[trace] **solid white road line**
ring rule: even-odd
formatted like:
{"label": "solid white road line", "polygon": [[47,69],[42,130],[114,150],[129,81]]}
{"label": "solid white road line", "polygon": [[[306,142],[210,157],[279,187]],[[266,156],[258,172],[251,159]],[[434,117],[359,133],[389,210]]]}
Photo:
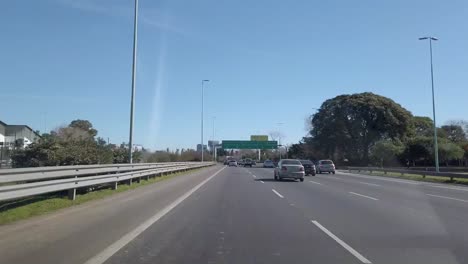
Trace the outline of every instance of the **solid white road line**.
{"label": "solid white road line", "polygon": [[468,202],[468,200],[459,199],[451,197],[442,196],[430,194],[425,194],[429,196],[436,197],[446,199],[454,200],[462,202]]}
{"label": "solid white road line", "polygon": [[333,239],[344,248],[349,252],[363,263],[370,264],[371,262],[354,249],[339,238],[323,226],[318,222],[314,220],[312,220],[310,221],[314,224],[325,233]]}
{"label": "solid white road line", "polygon": [[359,183],[367,185],[372,186],[380,187],[381,185],[371,183],[363,182],[357,182]]}
{"label": "solid white road line", "polygon": [[349,173],[345,173],[344,175],[361,178],[377,180],[392,182],[408,184],[417,185],[421,185],[421,183],[415,182],[411,182],[410,180],[404,181],[406,180],[397,180],[389,178],[385,178],[385,176],[372,176],[358,175]]}
{"label": "solid white road line", "polygon": [[113,255],[134,239],[152,225],[182,202],[219,173],[227,167],[223,167],[208,178],[203,181],[178,198],[173,202],[131,231],[109,246],[101,252],[84,263],[86,264],[102,264]]}
{"label": "solid white road line", "polygon": [[259,181],[262,183],[264,183],[264,181]]}
{"label": "solid white road line", "polygon": [[252,174],[253,178],[257,178],[255,177],[257,176]]}
{"label": "solid white road line", "polygon": [[362,197],[369,198],[367,199],[377,200],[375,201],[379,200],[379,199],[372,197],[360,194],[353,192],[348,192],[351,194],[356,195]]}
{"label": "solid white road line", "polygon": [[284,198],[284,196],[283,196],[275,190],[273,188],[272,190],[275,194],[281,198]]}
{"label": "solid white road line", "polygon": [[320,185],[322,185],[322,183],[317,182],[309,180],[309,182]]}
{"label": "solid white road line", "polygon": [[445,186],[429,184],[423,184],[426,186],[438,188],[442,188],[447,189],[463,191],[468,191],[468,188],[464,187],[457,187]]}

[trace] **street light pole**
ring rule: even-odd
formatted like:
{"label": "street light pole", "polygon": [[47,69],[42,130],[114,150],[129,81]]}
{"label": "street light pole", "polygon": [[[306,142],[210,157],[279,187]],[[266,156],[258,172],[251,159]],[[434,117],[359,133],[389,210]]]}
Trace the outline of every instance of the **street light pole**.
{"label": "street light pole", "polygon": [[435,103],[434,87],[433,68],[432,47],[432,41],[437,41],[438,39],[434,37],[421,37],[423,38],[419,38],[419,40],[424,40],[428,39],[429,41],[430,51],[430,55],[431,75],[432,97],[433,118],[434,139],[434,150],[435,160],[436,172],[438,173],[440,172],[439,167],[438,147],[437,130],[436,124]]}
{"label": "street light pole", "polygon": [[132,154],[133,148],[132,150],[133,144],[133,133],[134,113],[135,93],[136,71],[137,49],[137,32],[138,10],[138,0],[135,0],[134,5],[134,28],[133,47],[133,51],[132,74],[132,84],[131,99],[130,116],[130,120],[129,143],[129,163],[133,163],[133,152]]}
{"label": "street light pole", "polygon": [[213,125],[212,130],[213,128],[212,135],[212,144],[211,148],[213,149],[213,161],[216,161],[216,148],[214,144],[215,138],[215,121],[216,117],[214,115],[212,118]]}
{"label": "street light pole", "polygon": [[204,128],[203,129],[204,123],[204,84],[205,82],[209,82],[209,80],[202,80],[201,91],[201,162],[205,161],[204,160],[204,148],[203,144],[204,138],[203,132]]}

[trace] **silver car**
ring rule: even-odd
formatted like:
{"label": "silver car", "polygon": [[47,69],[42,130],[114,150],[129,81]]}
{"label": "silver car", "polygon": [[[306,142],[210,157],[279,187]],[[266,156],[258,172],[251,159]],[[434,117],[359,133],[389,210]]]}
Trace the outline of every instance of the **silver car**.
{"label": "silver car", "polygon": [[305,176],[304,168],[300,161],[299,160],[291,159],[283,159],[281,160],[280,160],[277,167],[275,168],[274,173],[274,179],[277,180],[281,180],[285,178],[294,179],[299,179],[302,183],[304,180],[304,174]]}
{"label": "silver car", "polygon": [[229,160],[228,166],[231,167],[232,166],[237,167],[238,165],[236,161],[235,160],[231,160],[230,162]]}
{"label": "silver car", "polygon": [[273,162],[274,161],[269,160],[265,160],[263,164],[263,167],[266,168],[274,168],[275,166]]}
{"label": "silver car", "polygon": [[328,160],[319,160],[317,163],[316,170],[318,174],[325,173],[327,173],[326,172],[335,174],[335,166],[333,162],[334,161]]}

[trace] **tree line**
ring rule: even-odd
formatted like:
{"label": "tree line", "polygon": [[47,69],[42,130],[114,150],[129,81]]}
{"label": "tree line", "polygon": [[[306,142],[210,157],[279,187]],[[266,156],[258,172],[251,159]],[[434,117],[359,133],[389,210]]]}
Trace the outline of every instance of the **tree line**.
{"label": "tree line", "polygon": [[[42,134],[41,139],[24,148],[17,148],[11,153],[12,167],[28,167],[51,166],[76,165],[129,163],[128,146],[125,142],[118,145],[109,143],[101,137],[97,137],[98,132],[88,120],[74,120],[68,126],[60,127],[48,133]],[[165,151],[157,151],[153,152],[143,148],[133,153],[133,161],[137,163],[142,162],[163,162],[186,161],[199,161],[202,155],[194,150],[188,149],[177,150],[173,152],[168,149]],[[207,153],[204,160],[211,160],[211,156]]]}
{"label": "tree line", "polygon": [[[299,143],[289,146],[289,157],[313,159],[333,159],[338,165],[381,166],[431,166],[435,164],[434,158],[433,121],[430,117],[415,116],[399,104],[388,98],[375,94],[366,92],[348,95],[340,95],[325,101],[316,113],[310,116],[310,132]],[[462,120],[452,121],[445,125],[437,127],[439,163],[446,165],[463,165],[468,166],[468,122]]]}

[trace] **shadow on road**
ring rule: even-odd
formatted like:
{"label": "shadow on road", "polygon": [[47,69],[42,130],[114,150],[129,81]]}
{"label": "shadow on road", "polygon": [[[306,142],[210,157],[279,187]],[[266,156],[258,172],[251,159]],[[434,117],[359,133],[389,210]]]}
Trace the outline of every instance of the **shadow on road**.
{"label": "shadow on road", "polygon": [[254,180],[256,181],[271,182],[294,182],[297,180],[289,179],[282,179],[281,181],[277,181],[273,178],[258,178]]}

